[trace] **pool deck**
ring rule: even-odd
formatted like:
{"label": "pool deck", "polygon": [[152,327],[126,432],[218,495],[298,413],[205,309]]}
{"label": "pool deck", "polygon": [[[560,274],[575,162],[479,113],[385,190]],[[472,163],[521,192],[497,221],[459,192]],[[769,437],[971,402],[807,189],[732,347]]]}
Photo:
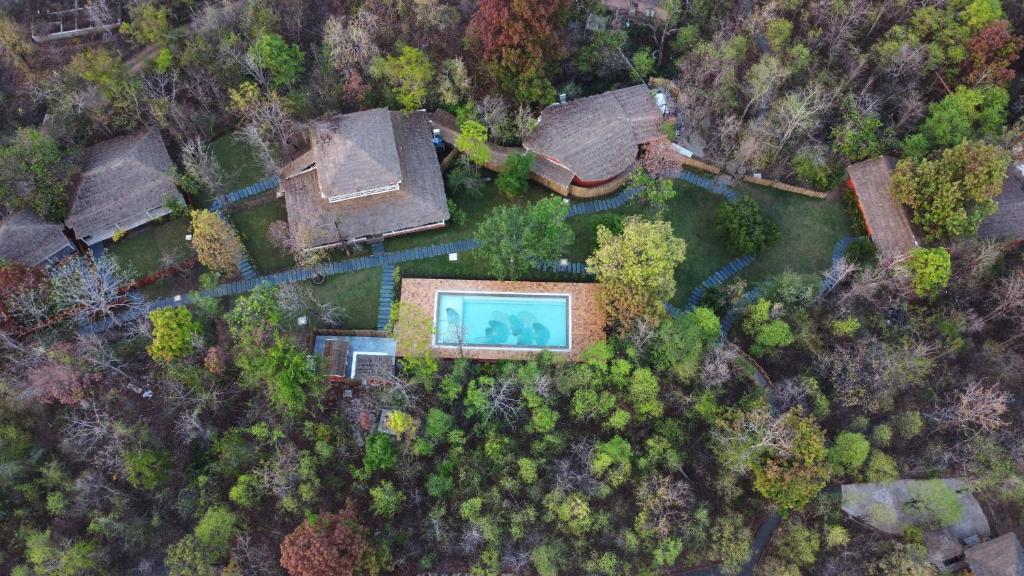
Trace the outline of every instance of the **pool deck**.
{"label": "pool deck", "polygon": [[[401,303],[413,305],[429,317],[433,319],[437,292],[458,291],[492,293],[555,294],[571,294],[571,341],[569,350],[552,350],[570,360],[577,360],[581,352],[590,345],[605,340],[606,319],[601,298],[601,287],[597,283],[530,282],[408,278],[401,281]],[[525,350],[493,348],[432,346],[435,355],[440,358],[453,358],[464,357],[477,360],[517,360],[528,359],[536,355],[537,350]],[[403,346],[399,341],[397,355],[403,356]]]}

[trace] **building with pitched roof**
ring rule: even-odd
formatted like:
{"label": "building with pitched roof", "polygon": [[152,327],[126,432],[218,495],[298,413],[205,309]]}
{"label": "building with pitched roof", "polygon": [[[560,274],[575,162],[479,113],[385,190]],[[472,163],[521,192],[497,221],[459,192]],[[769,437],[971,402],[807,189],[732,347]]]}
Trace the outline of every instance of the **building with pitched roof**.
{"label": "building with pitched roof", "polygon": [[285,199],[292,235],[308,250],[328,248],[345,244],[442,227],[450,216],[438,159],[433,145],[431,125],[426,113],[421,111],[405,115],[381,108],[354,113],[335,115],[313,124],[309,133],[310,149],[286,166],[280,193]]}
{"label": "building with pitched roof", "polygon": [[1024,576],[1024,549],[1015,533],[1007,533],[969,548],[965,551],[965,560],[973,576]]}
{"label": "building with pitched roof", "polygon": [[95,145],[88,150],[86,161],[65,222],[75,237],[89,246],[109,239],[118,231],[128,231],[170,213],[169,201],[182,199],[172,177],[173,164],[157,128],[147,128],[128,135],[108,140]]}
{"label": "building with pitched roof", "polygon": [[1024,160],[1011,165],[1008,171],[1001,194],[995,198],[998,207],[998,211],[984,220],[980,225],[978,233],[980,237],[1004,240],[1019,241],[1024,240]]}
{"label": "building with pitched roof", "polygon": [[640,146],[664,138],[660,128],[663,121],[663,116],[650,89],[641,84],[549,106],[543,110],[538,124],[524,140],[523,147],[569,170],[573,175],[573,185],[586,187],[599,186],[629,171],[635,166]]}
{"label": "building with pitched roof", "polygon": [[9,215],[0,220],[0,260],[9,260],[32,266],[39,266],[56,261],[62,257],[74,253],[74,247],[64,233],[64,225],[46,222],[30,211],[22,210]]}
{"label": "building with pitched roof", "polygon": [[895,159],[885,156],[858,162],[846,168],[849,176],[847,184],[855,193],[869,235],[877,247],[882,258],[890,258],[906,254],[918,245],[915,235],[905,208],[892,197],[889,187],[891,174],[896,164]]}

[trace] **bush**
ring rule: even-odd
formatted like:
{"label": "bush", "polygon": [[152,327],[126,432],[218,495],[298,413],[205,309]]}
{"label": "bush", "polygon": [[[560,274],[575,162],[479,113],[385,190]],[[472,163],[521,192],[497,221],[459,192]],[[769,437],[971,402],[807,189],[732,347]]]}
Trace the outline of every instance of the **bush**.
{"label": "bush", "polygon": [[124,462],[128,481],[135,488],[146,490],[153,490],[168,479],[171,466],[170,458],[167,452],[155,450],[140,450],[125,453]]}
{"label": "bush", "polygon": [[528,178],[534,162],[534,155],[528,152],[524,154],[515,154],[508,157],[503,171],[497,175],[496,186],[501,193],[509,197],[514,197],[524,195],[528,188]]}
{"label": "bush", "polygon": [[887,447],[891,442],[893,433],[891,427],[887,424],[877,424],[872,431],[872,442],[875,446],[882,447]]}
{"label": "bush", "polygon": [[920,412],[912,410],[913,411],[903,411],[892,418],[892,426],[899,437],[904,440],[909,440],[917,436],[921,433],[924,424]]}
{"label": "bush", "polygon": [[716,222],[717,227],[728,235],[730,245],[736,252],[744,254],[760,252],[767,246],[778,238],[778,230],[774,225],[766,221],[763,211],[758,203],[749,198],[745,197],[736,202],[723,202],[718,211]]}
{"label": "bush", "polygon": [[773,546],[774,554],[788,562],[801,567],[809,567],[815,563],[817,554],[821,546],[821,539],[818,533],[808,527],[794,517],[790,517],[781,527],[773,539]]}
{"label": "bush", "polygon": [[853,432],[842,432],[837,436],[833,445],[828,451],[827,459],[831,464],[836,475],[852,475],[858,471],[867,459],[870,449],[870,442],[861,434]]}
{"label": "bush", "polygon": [[915,292],[918,296],[932,298],[936,297],[947,285],[951,276],[951,258],[949,252],[944,248],[915,248],[911,251],[908,263],[912,276],[912,281]]}
{"label": "bush", "polygon": [[369,435],[366,440],[362,471],[365,477],[369,478],[374,472],[379,471],[387,470],[393,467],[397,461],[397,450],[389,437],[382,433],[377,432]]}
{"label": "bush", "polygon": [[371,489],[370,493],[373,500],[372,504],[372,508],[375,514],[384,518],[391,519],[398,513],[406,499],[405,494],[399,490],[389,481],[383,480],[377,486]]}
{"label": "bush", "polygon": [[885,482],[898,479],[900,474],[895,460],[880,450],[873,449],[870,454],[864,472],[864,479],[868,482]]}
{"label": "bush", "polygon": [[844,547],[850,543],[850,535],[848,530],[842,526],[838,525],[827,525],[825,533],[825,545],[828,549]]}
{"label": "bush", "polygon": [[862,326],[861,321],[854,317],[847,317],[832,321],[832,331],[835,336],[842,338],[848,338],[853,336]]}

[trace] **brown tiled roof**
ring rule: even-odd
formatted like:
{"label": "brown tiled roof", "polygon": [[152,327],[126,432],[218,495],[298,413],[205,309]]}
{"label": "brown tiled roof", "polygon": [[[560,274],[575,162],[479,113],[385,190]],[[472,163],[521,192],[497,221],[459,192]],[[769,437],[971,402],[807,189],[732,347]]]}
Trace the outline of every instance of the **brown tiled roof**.
{"label": "brown tiled roof", "polygon": [[12,214],[0,220],[0,260],[10,260],[37,267],[55,254],[71,247],[63,232],[63,225],[46,222],[27,209]]}
{"label": "brown tiled roof", "polygon": [[879,157],[849,166],[847,170],[857,195],[869,234],[883,257],[891,257],[905,254],[917,245],[915,237],[906,211],[890,194],[889,185],[891,172],[895,167],[895,160],[890,157]]}
{"label": "brown tiled roof", "polygon": [[395,360],[394,356],[373,354],[357,353],[353,360],[355,364],[353,372],[353,379],[365,382],[378,380],[389,375],[394,375],[394,370]]}
{"label": "brown tiled roof", "polygon": [[982,543],[967,549],[965,554],[967,563],[974,576],[1024,576],[1024,551],[1015,533],[1008,533]]}
{"label": "brown tiled roof", "polygon": [[540,122],[524,141],[524,147],[563,164],[580,179],[586,181],[602,181],[616,176],[629,169],[637,157],[640,145],[663,137],[660,131],[662,116],[648,88],[642,84],[546,107],[542,113]]}
{"label": "brown tiled roof", "polygon": [[396,184],[403,178],[391,114],[387,109],[379,108],[347,114],[339,114],[313,124],[310,139],[316,162],[319,182],[324,197],[352,194],[357,192]]}
{"label": "brown tiled roof", "polygon": [[978,232],[979,236],[989,238],[1000,238],[1012,240],[1024,239],[1024,175],[1021,174],[1016,165],[1011,165],[1004,183],[1002,193],[995,199],[998,205],[998,212],[983,221]]}
{"label": "brown tiled roof", "polygon": [[319,160],[316,169],[287,179],[281,184],[285,197],[289,223],[294,235],[302,241],[307,249],[334,245],[364,238],[384,235],[443,223],[450,217],[438,160],[432,142],[432,133],[426,112],[415,112],[406,116],[392,111],[390,124],[393,131],[387,139],[396,143],[402,182],[399,190],[331,203],[320,196],[318,180],[325,167]]}
{"label": "brown tiled roof", "polygon": [[324,368],[326,375],[330,378],[337,378],[348,379],[348,367],[349,345],[347,341],[331,339],[327,341],[324,346],[323,355],[325,365]]}
{"label": "brown tiled roof", "polygon": [[[434,318],[434,310],[437,292],[450,291],[485,292],[512,292],[536,294],[571,294],[571,340],[569,351],[552,351],[575,361],[584,349],[605,339],[606,319],[602,302],[601,284],[587,283],[534,282],[403,278],[401,288],[401,302],[416,307],[430,318]],[[469,347],[462,348],[441,346],[432,349],[439,358],[452,358],[463,357],[480,360],[506,360],[527,359],[535,356],[536,352],[512,349]],[[399,341],[397,355],[402,356],[408,352]]]}
{"label": "brown tiled roof", "polygon": [[105,239],[97,236],[119,228],[126,230],[166,213],[166,204],[169,199],[180,197],[171,175],[172,163],[158,129],[148,128],[131,134],[102,142],[90,148],[79,186],[76,191],[66,223],[78,237],[90,243]]}

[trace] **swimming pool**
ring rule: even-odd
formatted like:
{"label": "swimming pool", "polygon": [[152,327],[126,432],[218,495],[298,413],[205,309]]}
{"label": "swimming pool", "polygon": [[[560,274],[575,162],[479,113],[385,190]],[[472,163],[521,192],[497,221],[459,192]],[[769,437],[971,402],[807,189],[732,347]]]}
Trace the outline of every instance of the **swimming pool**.
{"label": "swimming pool", "polygon": [[435,345],[460,345],[468,347],[555,349],[568,350],[570,346],[570,297],[566,294],[545,294],[438,292],[435,309]]}

